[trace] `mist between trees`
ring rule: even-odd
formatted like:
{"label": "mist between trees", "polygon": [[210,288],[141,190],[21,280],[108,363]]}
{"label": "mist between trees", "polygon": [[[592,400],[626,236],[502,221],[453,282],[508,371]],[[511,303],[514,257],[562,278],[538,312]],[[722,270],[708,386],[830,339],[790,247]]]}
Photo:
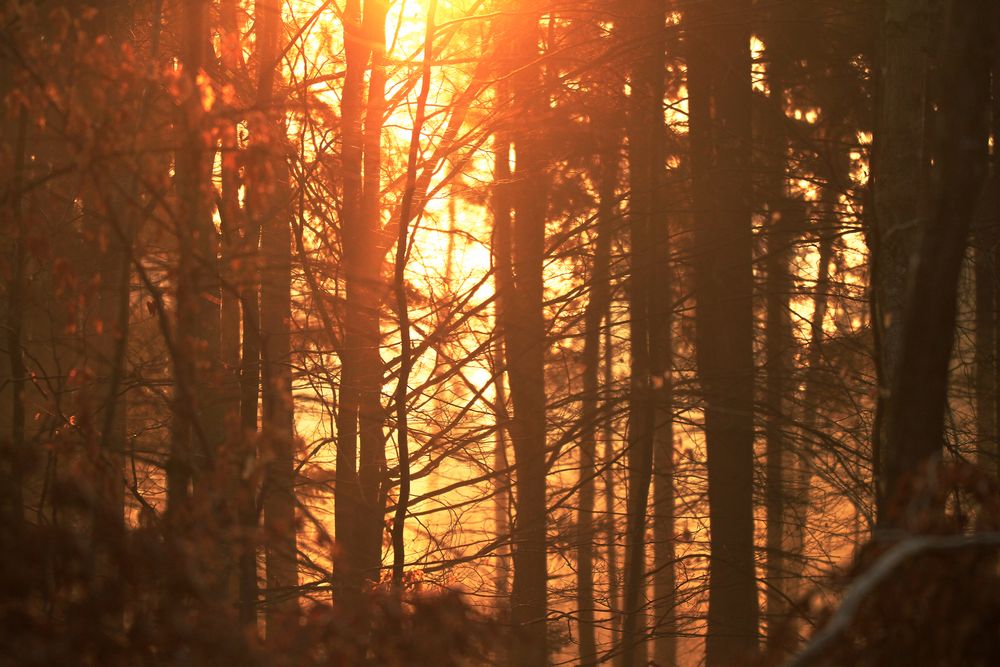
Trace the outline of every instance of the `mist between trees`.
{"label": "mist between trees", "polygon": [[986,0],[140,0],[0,0],[0,665],[508,666],[993,665],[1000,663],[1000,363],[998,248],[1000,241],[1000,6]]}

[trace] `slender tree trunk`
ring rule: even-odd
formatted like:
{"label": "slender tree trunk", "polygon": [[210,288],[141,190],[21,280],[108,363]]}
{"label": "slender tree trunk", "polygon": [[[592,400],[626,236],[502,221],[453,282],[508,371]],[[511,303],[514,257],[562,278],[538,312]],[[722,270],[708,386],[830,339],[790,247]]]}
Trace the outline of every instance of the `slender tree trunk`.
{"label": "slender tree trunk", "polygon": [[400,479],[398,496],[392,529],[393,557],[393,585],[398,588],[402,587],[405,562],[404,539],[405,521],[410,495],[410,463],[407,424],[407,408],[406,404],[411,367],[410,326],[405,277],[409,238],[408,229],[416,184],[416,174],[421,132],[426,114],[427,99],[430,92],[436,0],[430,0],[427,17],[424,46],[421,90],[418,96],[416,115],[411,133],[405,185],[400,210],[394,278],[394,284],[401,338],[400,373],[395,395],[398,463]]}
{"label": "slender tree trunk", "polygon": [[258,208],[254,213],[260,222],[262,257],[260,324],[262,365],[261,394],[263,446],[268,449],[263,492],[264,527],[266,536],[265,563],[268,598],[266,610],[268,634],[273,633],[281,619],[297,611],[297,587],[294,461],[295,439],[291,368],[291,195],[286,157],[287,143],[282,94],[275,94],[280,78],[282,34],[281,3],[276,0],[258,0],[256,7],[258,81],[257,100],[264,119],[258,130],[261,170],[255,201]]}
{"label": "slender tree trunk", "polygon": [[[238,211],[238,185],[232,164],[228,165],[223,157],[223,205],[226,212],[231,212],[232,226],[239,236],[233,240],[238,246],[240,271],[234,273],[239,279],[238,292],[242,334],[239,364],[239,453],[237,462],[241,473],[246,469],[256,470],[259,414],[261,350],[260,325],[260,274],[258,267],[261,233],[261,217],[250,211]],[[258,505],[259,475],[240,475],[236,501],[239,525],[241,529],[238,570],[239,584],[239,617],[244,626],[256,627],[259,592],[257,554],[259,538],[260,509]],[[253,182],[254,170],[247,170],[249,175],[246,184],[252,209],[254,192]],[[225,18],[229,31],[226,37],[232,42],[235,17]],[[260,165],[251,160],[251,166],[260,170]],[[227,49],[232,49],[239,44],[227,43]],[[253,156],[253,151],[248,151],[248,157]]]}
{"label": "slender tree trunk", "polygon": [[[495,344],[494,364],[495,374],[494,383],[496,390],[495,404],[496,408],[496,441],[494,451],[495,497],[494,510],[494,519],[495,529],[498,536],[509,534],[510,528],[509,516],[510,512],[509,490],[511,481],[507,452],[507,439],[506,434],[509,421],[506,393],[502,369],[505,363],[502,339],[498,338]],[[496,564],[495,582],[498,613],[503,620],[509,620],[509,579],[510,575],[509,554],[498,547],[495,554]]]}
{"label": "slender tree trunk", "polygon": [[754,553],[753,484],[753,361],[751,185],[750,180],[750,114],[751,92],[748,13],[748,0],[712,0],[688,9],[688,79],[694,203],[695,245],[696,346],[699,377],[704,395],[704,424],[707,449],[710,523],[709,602],[706,660],[708,667],[731,665],[752,655],[757,648],[758,616]]}
{"label": "slender tree trunk", "polygon": [[[237,123],[233,121],[223,125],[221,143],[221,194],[218,206],[222,233],[221,271],[223,280],[221,312],[221,361],[227,376],[223,413],[227,423],[227,450],[222,462],[239,529],[233,550],[235,587],[234,594],[241,624],[256,630],[257,577],[256,548],[257,511],[256,506],[256,480],[242,473],[256,457],[257,401],[259,390],[258,348],[259,318],[257,280],[254,268],[259,233],[250,233],[251,226],[239,201],[239,190],[242,184],[239,168],[240,149],[237,133]],[[223,0],[220,4],[220,28],[222,44],[222,63],[230,77],[243,72],[242,40],[236,0]]]}
{"label": "slender tree trunk", "polygon": [[[820,366],[823,357],[825,335],[823,326],[827,314],[830,285],[830,264],[833,258],[834,236],[833,232],[824,232],[819,241],[818,275],[813,294],[813,312],[810,322],[810,338],[805,367],[805,381],[800,433],[800,442],[805,443],[815,438],[816,418],[820,410],[820,395],[823,384],[823,374]],[[805,538],[812,483],[812,467],[810,449],[799,450],[794,470],[794,486],[790,485],[790,524],[788,533],[787,562],[788,583],[786,594],[795,601],[804,593],[803,566],[806,561]],[[827,186],[823,189],[827,194],[826,200],[835,193],[832,187]],[[829,215],[835,215],[835,195]],[[837,218],[832,216],[833,225],[836,230]],[[790,644],[795,638],[791,635],[787,640]]]}
{"label": "slender tree trunk", "polygon": [[[627,128],[630,190],[631,194],[629,214],[631,273],[629,284],[631,380],[629,403],[629,436],[628,461],[629,477],[622,643],[623,664],[627,667],[645,663],[644,616],[646,525],[652,476],[654,442],[660,429],[669,427],[669,370],[663,363],[664,352],[669,360],[670,305],[665,310],[657,299],[662,290],[669,294],[669,286],[654,281],[669,278],[669,268],[664,261],[668,236],[663,215],[662,194],[664,162],[663,139],[665,130],[663,116],[664,77],[665,7],[663,0],[646,0],[635,5],[627,31],[639,51],[631,70]],[[665,385],[667,405],[662,405]]]}
{"label": "slender tree trunk", "polygon": [[996,250],[997,240],[994,228],[996,222],[981,215],[977,217],[978,227],[975,231],[975,369],[976,429],[977,457],[981,464],[988,462],[997,437],[996,427],[997,409],[996,382],[997,374],[994,367],[994,357],[996,349]]}
{"label": "slender tree trunk", "polygon": [[[511,143],[501,127],[494,135],[494,175],[490,205],[493,218],[493,232],[492,247],[496,269],[494,277],[496,294],[495,327],[499,334],[495,344],[495,369],[497,439],[494,456],[496,480],[495,524],[498,536],[507,533],[511,551],[513,523],[510,519],[510,493],[513,483],[507,452],[505,433],[509,432],[510,418],[504,379],[507,365],[503,327],[508,318],[506,311],[510,306],[508,302],[514,292],[511,252],[511,224],[512,218],[510,156]],[[498,547],[496,581],[496,593],[499,619],[503,623],[510,622],[510,551],[501,554]],[[509,648],[501,646],[498,651],[497,664],[508,664],[511,655]],[[497,96],[502,102],[510,98],[506,83],[502,81],[497,85]]]}
{"label": "slender tree trunk", "polygon": [[762,106],[759,153],[763,187],[760,200],[766,202],[767,214],[765,272],[766,329],[765,336],[766,378],[764,397],[766,452],[766,616],[769,655],[785,655],[792,648],[782,643],[786,635],[781,630],[788,615],[788,570],[785,556],[788,527],[786,522],[790,484],[786,474],[790,451],[786,440],[787,416],[787,398],[791,387],[792,326],[789,308],[793,285],[790,266],[793,254],[794,231],[800,227],[805,216],[802,203],[791,201],[786,188],[786,157],[788,140],[785,129],[785,78],[786,57],[780,26],[776,26],[776,31],[766,46],[768,54],[768,97]]}
{"label": "slender tree trunk", "polygon": [[357,480],[359,391],[358,378],[359,333],[357,327],[356,282],[360,281],[358,247],[363,241],[361,231],[362,170],[363,166],[362,131],[363,87],[369,54],[361,30],[361,0],[347,0],[343,15],[346,62],[346,68],[341,111],[343,131],[342,163],[344,187],[342,215],[342,252],[346,275],[347,311],[344,320],[344,335],[341,353],[341,370],[338,412],[336,417],[337,437],[335,507],[335,533],[338,544],[338,558],[334,565],[335,585],[334,595],[353,597],[362,590],[360,574],[356,571],[358,547],[356,533],[362,494]]}
{"label": "slender tree trunk", "polygon": [[[345,336],[341,355],[342,375],[337,420],[338,442],[337,457],[336,532],[342,555],[337,566],[337,587],[350,597],[360,593],[364,580],[377,581],[380,575],[385,489],[385,466],[384,413],[380,402],[383,371],[379,349],[380,343],[379,308],[381,279],[379,268],[384,254],[379,235],[380,197],[380,140],[384,107],[384,32],[387,4],[382,0],[365,3],[363,17],[359,1],[349,0],[344,13],[347,66],[342,102],[344,193],[342,236],[346,294]],[[371,63],[367,109],[364,104],[365,73]]]}
{"label": "slender tree trunk", "polygon": [[654,385],[654,399],[656,406],[656,429],[654,443],[653,480],[654,588],[654,662],[665,667],[673,667],[677,662],[677,640],[679,629],[677,621],[675,511],[673,405],[673,313],[675,293],[671,252],[670,229],[666,219],[662,219],[653,229],[655,257],[653,271],[653,284],[657,286],[653,302],[654,331],[651,340],[654,350],[654,378],[659,378]]}
{"label": "slender tree trunk", "polygon": [[531,1],[506,20],[501,39],[507,39],[512,73],[510,79],[512,121],[508,134],[516,154],[516,168],[510,181],[514,217],[511,234],[513,292],[504,296],[503,323],[513,415],[512,436],[517,478],[515,489],[515,523],[512,528],[514,582],[512,590],[511,621],[519,636],[511,648],[511,665],[538,667],[548,664],[546,616],[547,611],[546,468],[546,408],[544,362],[546,343],[543,304],[543,264],[547,202],[544,143],[538,133],[547,106],[538,54],[538,22],[541,11],[540,5]]}
{"label": "slender tree trunk", "polygon": [[[246,227],[242,236],[241,245],[246,269],[241,275],[240,295],[242,338],[239,381],[239,399],[241,468],[256,468],[253,464],[257,459],[257,438],[260,386],[260,301],[259,274],[256,267],[260,240],[260,226],[256,216],[246,216]],[[242,533],[239,561],[239,585],[240,619],[245,625],[254,626],[257,621],[258,586],[257,555],[259,518],[258,497],[258,480],[256,475],[246,476],[241,475],[237,499],[238,518]]]}
{"label": "slender tree trunk", "polygon": [[[608,585],[608,603],[610,619],[610,642],[612,647],[619,647],[621,640],[621,631],[622,619],[621,612],[620,575],[617,540],[618,533],[615,489],[616,485],[614,472],[616,459],[613,419],[615,401],[610,394],[613,381],[613,362],[614,348],[612,340],[611,300],[609,297],[608,308],[604,314],[607,325],[604,329],[603,354],[603,384],[609,391],[602,406],[602,438],[604,445],[603,461],[604,471],[604,501],[606,557]],[[612,657],[612,666],[620,667],[622,662],[621,653],[616,650]]]}
{"label": "slender tree trunk", "polygon": [[598,399],[600,362],[601,324],[608,309],[610,297],[609,271],[618,166],[618,147],[616,141],[606,140],[599,157],[599,190],[598,213],[593,264],[590,278],[591,294],[584,313],[583,386],[580,423],[580,484],[577,526],[577,593],[579,648],[579,661],[581,665],[597,665],[595,629],[594,569],[594,507],[596,484],[597,429],[600,418]]}
{"label": "slender tree trunk", "polygon": [[766,332],[765,336],[766,376],[765,401],[767,412],[765,428],[766,440],[766,595],[769,651],[784,654],[790,647],[782,647],[780,628],[788,616],[788,568],[785,562],[789,487],[786,472],[789,455],[785,432],[787,425],[785,397],[789,394],[790,355],[792,347],[791,321],[789,315],[789,299],[792,286],[790,265],[794,226],[800,220],[791,221],[790,216],[800,217],[786,204],[772,210],[767,240],[766,277]]}
{"label": "slender tree trunk", "polygon": [[385,107],[385,26],[388,4],[387,0],[370,0],[365,3],[365,30],[369,43],[373,45],[367,106],[364,122],[364,188],[362,204],[362,218],[368,240],[361,248],[364,265],[359,295],[361,343],[359,426],[360,456],[358,474],[363,500],[359,533],[361,540],[361,570],[369,580],[379,581],[382,559],[382,543],[386,498],[385,474],[386,470],[384,425],[386,416],[381,401],[383,377],[383,361],[380,354],[381,336],[379,311],[382,292],[381,267],[385,251],[380,235],[381,195],[381,137]]}

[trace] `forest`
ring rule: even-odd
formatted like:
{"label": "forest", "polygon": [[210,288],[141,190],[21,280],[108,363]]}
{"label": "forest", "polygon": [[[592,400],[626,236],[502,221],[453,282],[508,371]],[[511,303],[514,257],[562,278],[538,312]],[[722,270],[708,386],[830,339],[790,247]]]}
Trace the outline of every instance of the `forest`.
{"label": "forest", "polygon": [[989,667],[1000,663],[1000,2],[982,0],[0,0],[0,667],[650,666],[665,667]]}

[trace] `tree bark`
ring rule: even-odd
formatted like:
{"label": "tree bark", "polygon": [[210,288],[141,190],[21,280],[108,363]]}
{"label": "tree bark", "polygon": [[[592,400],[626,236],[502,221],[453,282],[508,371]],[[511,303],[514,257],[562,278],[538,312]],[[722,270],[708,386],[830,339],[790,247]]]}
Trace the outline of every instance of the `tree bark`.
{"label": "tree bark", "polygon": [[514,217],[510,235],[512,291],[503,297],[503,333],[507,355],[513,417],[511,433],[516,465],[515,516],[512,534],[514,572],[511,603],[511,622],[519,636],[510,649],[511,665],[536,667],[548,664],[547,614],[546,465],[546,410],[544,360],[546,342],[543,303],[543,265],[547,204],[544,143],[539,133],[547,105],[538,57],[538,25],[542,4],[530,1],[504,20],[500,38],[506,40],[510,69],[510,122],[506,130],[516,155],[516,167],[511,177],[510,192]]}
{"label": "tree bark", "polygon": [[873,325],[876,329],[879,398],[874,435],[877,504],[880,518],[886,515],[890,483],[888,470],[893,456],[888,447],[890,414],[895,400],[891,392],[902,352],[902,334],[906,287],[921,217],[927,214],[928,150],[925,144],[928,100],[927,79],[930,30],[931,0],[885,0],[879,96],[871,179],[876,222],[871,234]]}
{"label": "tree bark", "polygon": [[17,193],[10,203],[10,215],[13,237],[9,247],[5,243],[5,248],[9,253],[10,278],[6,284],[7,300],[5,311],[6,347],[10,386],[3,393],[9,393],[9,432],[2,435],[10,440],[6,445],[2,490],[2,519],[18,531],[24,522],[24,468],[26,455],[25,446],[25,405],[28,374],[24,359],[23,336],[25,321],[26,272],[27,259],[24,222],[22,185],[24,181],[28,119],[27,108],[21,107],[16,125],[13,129],[14,163],[11,185]]}
{"label": "tree bark", "polygon": [[[346,295],[345,333],[341,356],[342,372],[337,421],[338,443],[337,448],[336,535],[342,554],[335,568],[338,586],[348,597],[360,593],[364,581],[378,581],[380,575],[385,489],[385,466],[384,411],[381,404],[383,365],[379,350],[381,339],[379,311],[382,279],[380,269],[384,253],[380,233],[380,141],[384,103],[384,29],[388,4],[382,0],[366,2],[362,16],[360,2],[350,0],[344,11],[347,68],[342,102],[344,191],[342,237]],[[371,65],[367,109],[364,104],[365,73]]]}
{"label": "tree bark", "polygon": [[[606,555],[608,587],[608,609],[610,617],[610,638],[612,647],[616,648],[620,645],[622,620],[621,609],[620,576],[617,539],[619,534],[617,524],[615,465],[617,460],[613,422],[615,399],[609,394],[605,398],[602,408],[602,437],[604,448],[603,456],[604,508]],[[606,326],[603,333],[603,385],[611,389],[613,381],[613,361],[614,349],[612,337],[611,299],[605,314]],[[615,650],[612,656],[611,664],[615,667],[620,667],[622,662],[621,652]]]}
{"label": "tree bark", "polygon": [[258,130],[261,171],[255,200],[261,233],[262,264],[260,314],[260,336],[262,363],[261,394],[262,446],[267,448],[265,475],[262,498],[266,539],[265,564],[268,603],[265,610],[269,637],[283,618],[296,612],[298,605],[297,586],[294,457],[295,443],[291,364],[291,264],[292,242],[290,219],[291,212],[289,174],[286,159],[287,143],[283,99],[279,89],[282,40],[281,3],[276,0],[257,0],[256,9],[258,80],[257,100],[263,119]]}
{"label": "tree bark", "polygon": [[[942,489],[918,487],[922,468],[933,465],[943,452],[944,419],[947,408],[949,370],[958,297],[957,286],[975,207],[980,199],[987,169],[984,147],[988,138],[990,35],[984,18],[991,8],[985,0],[953,3],[950,9],[941,68],[942,89],[950,91],[940,99],[934,130],[935,160],[931,184],[934,199],[930,215],[920,227],[920,237],[907,286],[900,356],[892,382],[880,468],[882,500],[878,522],[884,527],[910,524],[918,526],[943,511]],[[900,85],[886,74],[885,88]]]}
{"label": "tree bark", "polygon": [[[200,92],[203,83],[199,78],[207,62],[208,24],[207,6],[198,0],[182,0],[180,22],[182,38],[180,63],[186,84],[186,96],[179,111],[180,144],[175,157],[175,177],[178,194],[178,237],[179,253],[177,287],[177,356],[175,360],[175,409],[171,457],[168,467],[168,493],[183,527],[190,516],[186,516],[192,499],[206,509],[214,500],[215,492],[207,474],[215,465],[225,435],[217,387],[220,346],[219,275],[216,250],[216,231],[212,220],[211,189],[211,153],[205,143],[202,125],[204,117]],[[189,486],[193,483],[194,497],[190,496]]]}
{"label": "tree bark", "polygon": [[[239,169],[238,124],[234,121],[223,125],[221,143],[221,192],[218,206],[222,233],[221,360],[227,375],[224,415],[228,426],[227,452],[224,461],[228,491],[232,493],[239,530],[234,550],[235,568],[235,597],[241,624],[256,631],[257,618],[257,563],[256,559],[257,505],[256,475],[245,475],[244,471],[255,469],[259,384],[259,297],[256,268],[259,231],[250,231],[258,222],[250,223],[238,198],[242,180]],[[242,38],[236,0],[224,0],[219,4],[222,61],[228,76],[236,76],[244,70]]]}
{"label": "tree bark", "polygon": [[[668,249],[662,199],[664,160],[663,138],[665,130],[663,112],[664,80],[665,6],[663,0],[646,0],[636,5],[626,31],[635,43],[638,54],[631,68],[627,123],[630,194],[629,218],[631,271],[629,284],[631,377],[629,401],[629,439],[627,455],[629,476],[622,642],[623,665],[627,667],[645,662],[644,633],[646,524],[653,468],[654,444],[660,431],[670,428],[669,387],[669,361],[670,321]],[[667,302],[665,309],[659,297],[664,295]]]}
{"label": "tree bark", "polygon": [[758,615],[754,557],[753,480],[754,421],[753,416],[753,358],[751,185],[750,181],[751,85],[748,13],[751,4],[746,0],[713,0],[688,9],[688,80],[692,158],[695,243],[696,356],[704,400],[704,426],[707,450],[710,524],[709,601],[706,664],[711,667],[735,664],[753,654],[757,647]]}
{"label": "tree bark", "polygon": [[[599,398],[599,385],[601,325],[610,302],[609,268],[618,170],[618,141],[605,139],[604,146],[599,155],[599,183],[597,223],[594,244],[594,258],[589,281],[591,292],[584,315],[583,381],[580,423],[580,483],[577,528],[577,593],[579,648],[579,661],[581,665],[597,665],[595,629],[594,566],[594,509],[596,486],[597,427],[600,419]],[[601,128],[602,135],[608,128]]]}
{"label": "tree bark", "polygon": [[786,398],[790,392],[793,342],[790,312],[790,298],[793,285],[790,267],[796,230],[801,228],[805,214],[803,203],[792,201],[786,187],[786,156],[788,143],[785,108],[787,54],[783,50],[784,37],[778,26],[766,44],[768,95],[760,115],[760,166],[763,186],[760,200],[765,202],[767,212],[765,274],[766,329],[765,334],[766,381],[764,390],[766,457],[766,568],[765,572],[767,636],[769,655],[785,655],[792,647],[783,644],[785,636],[780,630],[788,615],[788,570],[785,557],[790,483],[786,472],[790,453],[785,433],[788,425]]}

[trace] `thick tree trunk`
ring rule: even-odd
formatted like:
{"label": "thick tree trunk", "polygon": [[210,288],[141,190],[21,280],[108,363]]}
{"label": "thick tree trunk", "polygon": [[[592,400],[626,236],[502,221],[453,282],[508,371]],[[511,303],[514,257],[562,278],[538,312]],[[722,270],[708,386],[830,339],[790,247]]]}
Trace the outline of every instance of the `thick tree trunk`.
{"label": "thick tree trunk", "polygon": [[6,359],[10,382],[5,384],[1,394],[9,404],[9,431],[0,434],[4,441],[3,479],[0,485],[2,519],[16,530],[20,528],[24,520],[24,470],[26,454],[25,447],[25,393],[28,375],[24,359],[23,336],[25,320],[26,274],[27,257],[21,188],[24,180],[28,120],[27,109],[22,107],[15,127],[13,127],[14,167],[11,184],[17,195],[11,199],[9,217],[12,235],[11,244],[4,243],[10,275],[6,285],[5,330]]}
{"label": "thick tree trunk", "polygon": [[993,139],[990,161],[990,175],[984,195],[984,205],[977,220],[975,277],[976,285],[976,384],[977,408],[977,460],[982,467],[996,478],[1000,472],[1000,402],[997,395],[1000,390],[1000,284],[1000,174],[1000,68],[1000,7],[993,6],[992,22],[993,52],[991,62],[991,96],[990,133]]}
{"label": "thick tree trunk", "polygon": [[[203,509],[215,502],[216,491],[207,474],[215,464],[226,432],[217,387],[220,346],[219,275],[216,256],[216,231],[212,220],[211,189],[211,154],[201,126],[204,115],[200,99],[198,77],[206,65],[208,37],[207,5],[196,0],[182,0],[180,26],[183,37],[180,60],[187,87],[187,96],[182,105],[179,122],[180,145],[175,158],[175,175],[179,204],[178,221],[177,334],[175,366],[175,410],[170,461],[168,465],[168,495],[182,527],[188,519],[189,485],[193,483],[194,498]],[[211,573],[210,577],[214,583],[219,573]]]}
{"label": "thick tree trunk", "polygon": [[[891,385],[880,466],[882,500],[879,521],[884,526],[921,524],[943,510],[940,489],[918,487],[921,468],[931,465],[942,454],[944,419],[947,408],[949,368],[954,338],[958,281],[976,203],[980,198],[987,169],[984,147],[988,137],[990,39],[986,22],[981,19],[990,9],[986,0],[953,3],[949,13],[940,78],[950,93],[941,97],[934,135],[935,157],[931,186],[934,198],[930,216],[919,227],[921,235],[908,280],[899,360]],[[898,83],[886,73],[885,88],[890,90]],[[886,164],[876,165],[885,174]]]}
{"label": "thick tree trunk", "polygon": [[991,150],[989,191],[990,205],[988,217],[992,219],[992,242],[988,250],[993,293],[993,349],[991,354],[993,372],[992,387],[995,393],[993,398],[992,439],[981,448],[980,464],[996,478],[1000,480],[1000,6],[994,5],[991,24],[992,29],[991,90],[992,99],[990,119],[990,127],[993,144]]}
{"label": "thick tree trunk", "polygon": [[895,399],[891,392],[901,355],[905,297],[910,266],[915,253],[921,217],[926,215],[929,159],[925,140],[928,102],[927,79],[932,0],[885,0],[880,86],[871,181],[875,213],[875,224],[871,234],[873,325],[876,329],[879,400],[874,437],[877,496],[880,519],[885,517],[890,485],[890,460],[895,457],[888,448],[889,424]]}
{"label": "thick tree trunk", "polygon": [[704,395],[704,423],[708,460],[710,535],[708,635],[706,649],[708,667],[719,667],[747,659],[757,648],[758,616],[754,555],[753,484],[753,375],[752,260],[753,246],[750,209],[750,114],[751,92],[748,13],[748,0],[714,0],[690,8],[687,14],[689,47],[688,76],[694,203],[695,247],[696,346],[699,377]]}

